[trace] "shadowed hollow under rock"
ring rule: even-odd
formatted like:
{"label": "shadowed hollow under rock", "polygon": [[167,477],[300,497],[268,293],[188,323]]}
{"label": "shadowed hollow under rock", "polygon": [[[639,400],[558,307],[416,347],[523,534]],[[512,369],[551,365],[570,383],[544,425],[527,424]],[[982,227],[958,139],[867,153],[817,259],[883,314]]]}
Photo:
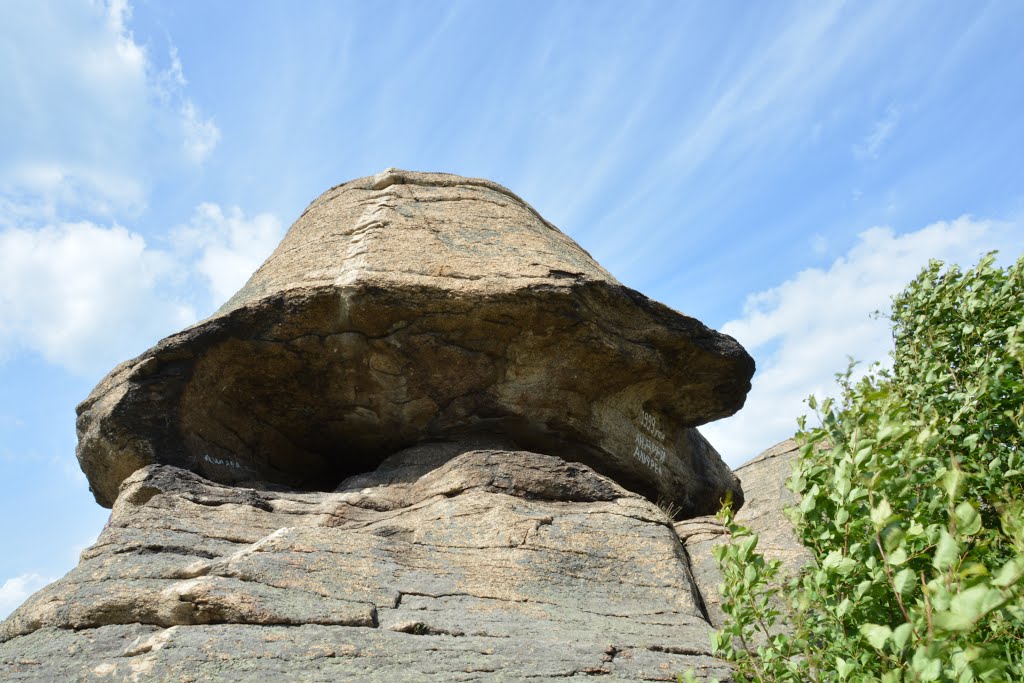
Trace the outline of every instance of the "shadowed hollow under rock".
{"label": "shadowed hollow under rock", "polygon": [[372,470],[391,453],[420,442],[476,434],[504,435],[518,447],[583,462],[653,500],[662,498],[689,514],[712,513],[728,490],[740,502],[743,491],[715,451],[693,427],[733,413],[742,406],[755,365],[749,355],[731,338],[621,285],[581,248],[506,189],[488,180],[391,170],[332,188],[309,206],[264,265],[234,297],[211,318],[166,339],[142,355],[115,368],[78,408],[79,460],[99,504],[112,506],[122,481],[147,464],[170,464],[226,484],[261,482],[327,491],[347,476]]}

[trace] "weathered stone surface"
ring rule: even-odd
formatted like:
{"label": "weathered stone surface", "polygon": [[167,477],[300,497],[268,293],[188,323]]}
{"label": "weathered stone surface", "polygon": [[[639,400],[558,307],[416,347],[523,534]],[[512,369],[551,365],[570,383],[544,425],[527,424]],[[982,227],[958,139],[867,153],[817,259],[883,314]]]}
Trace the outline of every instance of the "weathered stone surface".
{"label": "weathered stone surface", "polygon": [[[784,572],[792,572],[810,560],[810,553],[797,539],[791,523],[782,510],[799,502],[794,493],[785,486],[799,452],[796,442],[791,439],[777,444],[738,468],[736,472],[742,482],[745,494],[745,504],[736,515],[736,520],[759,535],[758,549],[767,559],[782,560]],[[689,555],[693,574],[710,620],[717,627],[722,625],[724,616],[718,586],[723,580],[713,553],[713,547],[728,541],[726,528],[713,516],[703,516],[675,523],[675,528]]]}
{"label": "weathered stone surface", "polygon": [[710,656],[709,628],[691,578],[686,554],[670,522],[657,506],[583,465],[533,453],[485,448],[482,437],[463,443],[421,444],[385,460],[377,470],[350,478],[333,491],[296,492],[277,487],[250,489],[220,484],[171,466],[147,465],[125,479],[107,527],[70,574],[36,594],[0,626],[0,680],[138,681],[541,680],[600,674],[611,680],[670,680],[690,666],[701,676],[728,679],[729,667]]}
{"label": "weathered stone surface", "polygon": [[727,490],[743,497],[736,479],[694,426],[738,411],[748,390],[754,362],[735,341],[618,283],[583,250],[505,188],[485,180],[391,170],[333,188],[313,202],[246,286],[212,317],[167,339],[111,372],[79,407],[79,459],[99,504],[112,506],[121,482],[149,464],[175,465],[221,483],[268,482],[327,491],[347,476],[371,470],[387,456],[419,441],[481,433],[505,435],[515,446],[581,461],[653,500],[664,497],[688,514],[712,513]]}

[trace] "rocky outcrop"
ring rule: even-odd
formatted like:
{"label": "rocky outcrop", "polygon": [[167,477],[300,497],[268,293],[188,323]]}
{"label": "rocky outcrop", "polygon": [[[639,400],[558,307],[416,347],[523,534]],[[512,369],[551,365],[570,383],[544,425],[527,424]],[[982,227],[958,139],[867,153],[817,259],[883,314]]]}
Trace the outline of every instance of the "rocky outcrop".
{"label": "rocky outcrop", "polygon": [[114,369],[78,408],[79,460],[99,504],[113,506],[121,482],[150,464],[172,465],[224,484],[270,482],[299,489],[330,490],[345,477],[372,470],[391,453],[422,441],[482,434],[502,434],[521,448],[582,462],[652,500],[665,499],[688,514],[712,514],[727,491],[742,500],[739,483],[694,426],[731,414],[742,406],[755,365],[736,341],[621,285],[583,250],[512,193],[491,181],[391,170],[330,189],[310,205],[265,264],[218,313]]}
{"label": "rocky outcrop", "polygon": [[[390,170],[333,188],[311,204],[266,263],[218,313],[114,369],[78,408],[79,460],[98,502],[113,508],[105,530],[71,573],[37,593],[0,625],[0,679],[7,681],[268,681],[557,679],[598,674],[610,680],[674,680],[681,671],[728,680],[730,667],[710,655],[710,634],[717,604],[707,588],[707,544],[697,536],[699,522],[674,526],[665,509],[690,517],[715,512],[726,495],[743,503],[741,483],[694,427],[740,409],[750,385],[754,362],[734,340],[619,284],[583,250],[505,188],[484,180]],[[744,509],[755,516],[771,495],[754,486],[755,502]]]}
{"label": "rocky outcrop", "polygon": [[283,681],[556,679],[598,674],[613,680],[672,680],[684,669],[726,680],[730,669],[710,656],[709,626],[691,578],[687,556],[662,509],[585,466],[529,452],[481,448],[478,442],[422,444],[386,459],[376,470],[350,479],[330,493],[244,488],[215,483],[173,466],[148,465],[125,479],[108,525],[76,569],[32,597],[0,627],[0,679],[9,680]]}
{"label": "rocky outcrop", "polygon": [[[783,572],[793,572],[811,559],[808,549],[800,543],[784,510],[798,502],[797,496],[785,486],[800,451],[796,442],[790,439],[771,447],[736,470],[745,491],[745,504],[736,514],[735,520],[759,535],[758,550],[769,560],[780,560],[783,565]],[[715,546],[729,541],[727,531],[720,521],[713,516],[703,516],[676,522],[675,529],[685,545],[691,564],[698,591],[702,596],[708,617],[714,626],[721,627],[724,618],[718,586],[723,580],[712,551]]]}

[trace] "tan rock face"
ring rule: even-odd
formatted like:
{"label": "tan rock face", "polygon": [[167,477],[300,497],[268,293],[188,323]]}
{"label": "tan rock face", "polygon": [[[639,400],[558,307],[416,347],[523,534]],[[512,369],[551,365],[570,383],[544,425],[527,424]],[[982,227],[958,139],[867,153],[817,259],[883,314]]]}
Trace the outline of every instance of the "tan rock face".
{"label": "tan rock face", "polygon": [[740,484],[693,426],[734,413],[743,405],[754,363],[736,341],[621,285],[576,244],[509,191],[489,181],[391,170],[333,188],[311,204],[269,259],[218,313],[115,369],[79,407],[79,459],[99,503],[112,506],[122,482],[147,464],[172,464],[226,485],[258,481],[329,491],[344,477],[371,470],[395,451],[425,441],[481,434],[502,436],[515,446],[583,462],[651,499],[664,498],[691,514],[712,513],[727,490],[741,500]]}
{"label": "tan rock face", "polygon": [[662,510],[581,464],[523,451],[468,450],[479,442],[422,444],[386,459],[377,470],[352,478],[330,493],[248,489],[218,484],[172,466],[148,465],[127,478],[107,526],[73,572],[36,594],[0,626],[0,679],[7,681],[340,681],[560,680],[571,676],[602,675],[607,680],[673,680],[691,667],[700,678],[729,679],[730,667],[710,656],[710,630],[692,581],[685,552]]}

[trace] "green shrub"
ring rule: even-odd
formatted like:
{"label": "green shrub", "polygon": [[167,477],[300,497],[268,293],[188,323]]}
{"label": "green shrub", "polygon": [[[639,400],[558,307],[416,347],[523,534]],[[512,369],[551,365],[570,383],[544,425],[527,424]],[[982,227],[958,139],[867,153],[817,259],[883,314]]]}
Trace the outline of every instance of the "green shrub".
{"label": "green shrub", "polygon": [[815,559],[797,574],[783,580],[778,562],[768,562],[756,552],[757,537],[735,523],[728,508],[722,512],[733,539],[715,550],[725,580],[721,588],[728,624],[713,637],[716,654],[735,663],[740,678],[761,681],[1024,681],[1024,341],[1024,257],[1008,269],[996,267],[991,254],[966,273],[933,261],[893,302],[891,318],[894,343],[892,370],[873,370],[855,382],[849,369],[840,378],[841,398],[809,404],[820,416],[820,426],[810,429],[800,420],[800,455],[788,484],[801,500],[789,513],[800,539]]}

